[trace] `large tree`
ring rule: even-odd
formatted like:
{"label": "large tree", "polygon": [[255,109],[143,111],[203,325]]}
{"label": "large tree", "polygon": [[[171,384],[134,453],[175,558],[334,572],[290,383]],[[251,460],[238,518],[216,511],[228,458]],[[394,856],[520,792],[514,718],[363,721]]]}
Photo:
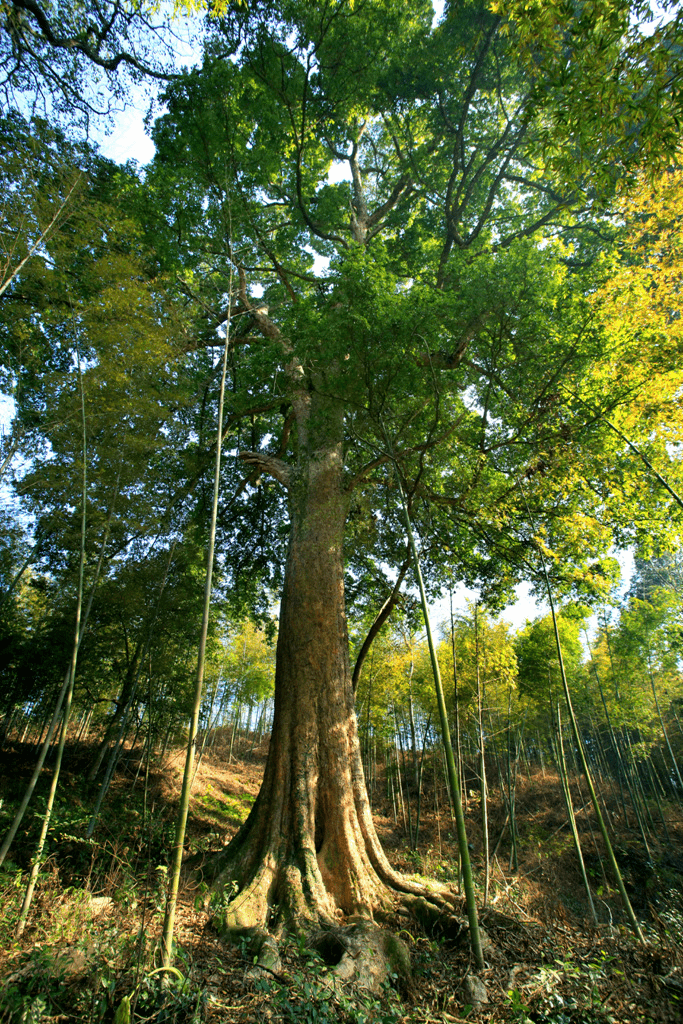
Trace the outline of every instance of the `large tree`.
{"label": "large tree", "polygon": [[503,18],[476,2],[453,5],[436,28],[428,2],[325,0],[239,6],[215,24],[204,67],[171,86],[155,134],[158,156],[147,180],[165,214],[155,222],[188,297],[207,318],[206,345],[230,326],[233,421],[249,409],[250,429],[233,434],[232,478],[238,496],[225,503],[221,527],[226,544],[242,516],[258,510],[249,550],[264,560],[286,502],[289,531],[281,601],[272,741],[260,794],[239,836],[205,868],[218,885],[236,886],[226,916],[234,926],[333,926],[348,915],[376,913],[426,890],[392,870],[376,836],[363,780],[348,652],[344,582],[355,598],[368,574],[379,580],[386,566],[404,567],[407,554],[395,476],[403,478],[413,519],[424,535],[423,558],[434,588],[454,572],[494,593],[512,584],[536,541],[516,484],[522,476],[554,534],[543,541],[578,555],[568,585],[590,581],[590,560],[606,552],[611,534],[598,517],[607,500],[596,486],[567,490],[567,477],[594,474],[609,431],[575,395],[589,367],[610,355],[586,295],[597,286],[590,267],[610,222],[600,219],[588,177],[553,176],[544,162],[550,99],[529,74]]}

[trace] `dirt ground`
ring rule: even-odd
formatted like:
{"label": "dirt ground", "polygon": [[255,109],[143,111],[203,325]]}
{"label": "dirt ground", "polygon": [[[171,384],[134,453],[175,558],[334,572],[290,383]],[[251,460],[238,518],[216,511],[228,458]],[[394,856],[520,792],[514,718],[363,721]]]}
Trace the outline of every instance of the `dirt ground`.
{"label": "dirt ground", "polygon": [[[626,927],[613,884],[604,874],[597,826],[587,808],[577,815],[601,924],[591,924],[557,778],[546,771],[520,775],[517,788],[518,865],[510,868],[510,839],[503,802],[492,786],[489,810],[490,849],[494,852],[488,905],[480,915],[488,940],[485,971],[486,1001],[478,1004],[467,980],[475,973],[467,942],[447,934],[425,934],[401,918],[392,923],[410,950],[413,983],[399,994],[388,989],[379,1000],[332,994],[325,980],[326,964],[294,939],[283,948],[283,972],[276,977],[255,977],[245,950],[222,942],[211,922],[218,908],[195,875],[185,879],[178,907],[176,964],[184,980],[162,993],[158,985],[158,940],[163,914],[163,895],[184,755],[177,750],[152,772],[143,798],[144,772],[130,795],[137,764],[133,756],[121,766],[91,846],[81,840],[89,805],[82,781],[91,751],[71,751],[65,766],[60,817],[26,934],[17,942],[10,931],[16,912],[19,870],[27,866],[36,818],[26,828],[0,881],[0,1020],[21,1024],[55,1021],[111,1021],[127,1024],[121,1001],[131,993],[132,1021],[189,1022],[279,1022],[382,1024],[461,1021],[678,1024],[683,1020],[683,819],[678,808],[666,807],[667,842],[651,838],[649,859],[631,820],[625,822],[616,800],[607,799],[619,862],[648,942],[639,946]],[[189,855],[207,854],[222,847],[239,828],[258,792],[267,750],[265,746],[227,764],[223,750],[207,752],[195,776],[187,842]],[[427,781],[417,850],[412,850],[402,816],[389,798],[380,765],[372,796],[378,831],[391,862],[405,873],[438,878],[458,889],[454,832],[445,792]],[[3,813],[7,815],[33,763],[22,751],[6,751],[1,762]],[[479,797],[469,795],[466,814],[480,902],[484,892]]]}

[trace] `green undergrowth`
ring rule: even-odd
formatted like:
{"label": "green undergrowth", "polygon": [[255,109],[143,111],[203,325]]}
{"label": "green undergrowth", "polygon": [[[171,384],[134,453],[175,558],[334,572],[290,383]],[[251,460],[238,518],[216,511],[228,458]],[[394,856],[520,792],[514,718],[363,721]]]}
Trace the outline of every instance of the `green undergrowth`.
{"label": "green undergrowth", "polygon": [[396,1024],[405,1019],[405,1009],[396,991],[397,976],[392,974],[384,984],[380,994],[349,993],[331,984],[331,969],[317,951],[307,947],[305,938],[293,938],[282,943],[280,951],[286,967],[281,978],[263,976],[255,981],[255,989],[263,998],[275,1020],[284,1024]]}
{"label": "green undergrowth", "polygon": [[209,824],[221,827],[239,826],[245,821],[256,798],[249,794],[234,795],[216,792],[212,786],[208,785],[204,791],[192,798],[192,811],[196,818],[200,818]]}
{"label": "green undergrowth", "polygon": [[[165,1024],[420,1024],[424,1020],[461,1019],[549,1024],[626,1024],[634,978],[657,973],[657,989],[676,1010],[683,962],[680,940],[683,929],[682,865],[676,848],[657,850],[651,865],[625,836],[617,851],[629,885],[648,898],[649,918],[644,917],[650,953],[638,951],[618,915],[616,898],[602,876],[597,856],[587,847],[586,860],[602,923],[600,933],[585,927],[581,889],[572,883],[573,852],[565,847],[560,858],[547,855],[568,843],[567,834],[533,824],[534,855],[517,874],[493,866],[489,904],[507,917],[496,933],[495,919],[483,922],[492,939],[491,968],[502,987],[493,1017],[470,1012],[458,986],[469,969],[467,943],[450,941],[448,936],[422,936],[414,922],[406,925],[417,939],[408,938],[419,1003],[402,1005],[391,984],[378,996],[352,997],[329,986],[329,967],[303,943],[282,942],[283,974],[244,981],[251,964],[238,950],[228,951],[202,915],[207,893],[199,889],[186,893],[184,927],[175,961],[177,972],[162,972],[159,943],[176,809],[160,785],[144,799],[141,784],[131,792],[131,778],[116,779],[92,839],[85,836],[93,794],[77,771],[70,773],[56,805],[27,930],[20,942],[14,937],[23,892],[45,802],[46,777],[41,784],[0,875],[0,1024],[143,1024],[148,1021]],[[190,853],[218,849],[248,815],[254,798],[246,793],[225,793],[206,785],[193,798],[187,846]],[[450,835],[443,832],[444,845],[421,845],[420,852],[402,852],[400,866],[428,883],[445,882],[457,890],[458,868]],[[20,780],[10,779],[1,795],[0,836],[9,825],[21,792]],[[478,904],[483,902],[483,874],[479,850],[473,849]],[[220,896],[213,896],[212,911],[218,917]],[[522,922],[515,932],[508,930],[511,918]],[[583,951],[573,954],[570,945],[583,942]],[[597,935],[610,937],[602,951]],[[554,935],[552,947],[545,948],[546,935]],[[653,876],[663,883],[652,892]]]}
{"label": "green undergrowth", "polygon": [[203,1021],[206,997],[202,987],[189,976],[177,971],[169,977],[155,969],[137,969],[140,965],[127,962],[121,942],[100,936],[86,952],[77,945],[68,950],[37,948],[18,959],[13,972],[0,983],[0,1019],[7,1024],[38,1024],[57,1019],[63,1022],[131,1024],[154,1020],[166,1024],[199,1024]]}
{"label": "green undergrowth", "polygon": [[[85,837],[94,794],[76,774],[66,776],[63,794],[55,804],[42,865],[26,931],[20,940],[15,935],[28,872],[44,809],[47,777],[40,784],[0,874],[0,1023],[5,1024],[41,1024],[48,1021],[129,1024],[151,1020],[160,1024],[196,1024],[205,1018],[206,996],[181,948],[175,957],[179,971],[161,971],[160,936],[165,904],[169,860],[174,838],[174,808],[165,803],[162,810],[148,794],[146,802],[141,787],[131,792],[130,784],[112,787],[92,839]],[[0,836],[8,829],[16,809],[20,786],[6,786],[0,813]],[[251,798],[239,797],[225,801],[231,824],[246,817]],[[194,826],[197,833],[206,835],[206,824],[200,812]],[[209,789],[203,796],[211,806],[217,799]],[[223,837],[212,836],[218,846]]]}
{"label": "green undergrowth", "polygon": [[148,866],[144,872],[134,860],[130,846],[103,846],[100,850],[109,860],[105,889],[107,895],[96,895],[84,887],[63,887],[54,859],[49,860],[40,875],[28,930],[20,941],[14,937],[23,893],[22,870],[8,863],[0,876],[0,946],[3,950],[4,975],[0,981],[0,1020],[5,1024],[43,1024],[48,1021],[129,1024],[153,1021],[163,1024],[197,1024],[204,1019],[205,995],[182,948],[176,950],[177,971],[161,971],[160,937],[166,896],[167,865]]}

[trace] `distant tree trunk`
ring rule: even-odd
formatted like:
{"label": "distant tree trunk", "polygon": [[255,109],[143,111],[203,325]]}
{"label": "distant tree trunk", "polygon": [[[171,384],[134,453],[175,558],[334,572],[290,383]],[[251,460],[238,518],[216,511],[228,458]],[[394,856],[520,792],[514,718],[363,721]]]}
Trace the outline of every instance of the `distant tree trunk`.
{"label": "distant tree trunk", "polygon": [[241,717],[242,705],[241,700],[238,700],[232,729],[228,754],[228,765],[232,762],[234,746],[239,727]]}
{"label": "distant tree trunk", "polygon": [[440,859],[443,856],[441,830],[441,814],[438,793],[439,783],[436,763],[437,761],[434,748],[432,748],[432,762],[434,790],[434,803],[435,817],[437,828],[437,832],[439,855]]}
{"label": "distant tree trunk", "polygon": [[[645,941],[642,931],[633,911],[613,849],[600,807],[588,764],[582,739],[574,710],[565,670],[554,602],[543,549],[539,546],[538,551],[543,571],[554,630],[559,671],[572,731],[581,765],[610,862],[612,873],[621,897],[623,907],[636,937],[643,945]],[[526,506],[530,521],[533,528],[533,519],[520,482],[518,481]]]}
{"label": "distant tree trunk", "polygon": [[387,785],[387,799],[391,800],[394,822],[398,823],[398,814],[397,805],[394,767],[392,761],[392,748],[387,744],[385,751],[385,758]]}
{"label": "distant tree trunk", "polygon": [[678,784],[676,791],[677,800],[680,804],[683,800],[683,782],[677,761],[672,748],[665,726],[660,706],[653,673],[652,669],[650,653],[648,649],[648,669],[651,687],[655,701],[658,716],[665,742],[671,761]]}
{"label": "distant tree trunk", "polygon": [[[597,667],[591,653],[594,675],[597,683],[605,715],[609,733],[612,749],[617,761],[617,777],[620,793],[620,797],[625,823],[628,828],[628,818],[623,787],[623,780],[625,780],[630,792],[630,786],[627,771],[619,742],[613,728],[608,708]],[[587,632],[585,632],[589,653],[590,649]],[[630,793],[632,803],[634,794]]]}
{"label": "distant tree trunk", "polygon": [[87,740],[94,711],[91,708],[84,713],[80,726],[80,729],[77,741],[79,743],[83,743]]}
{"label": "distant tree trunk", "polygon": [[419,754],[416,729],[415,725],[414,708],[412,689],[412,683],[414,671],[414,661],[411,647],[411,657],[408,684],[408,717],[410,730],[411,746],[411,754],[414,786],[415,785],[416,790],[418,785],[419,765]]}
{"label": "distant tree trunk", "polygon": [[218,730],[221,727],[224,720],[224,714],[230,693],[229,688],[225,682],[224,684],[220,702],[212,721],[207,731],[211,734],[208,737],[208,743],[211,750],[215,747]]}
{"label": "distant tree trunk", "polygon": [[[62,705],[70,685],[70,667],[66,673],[53,713],[46,737],[42,745],[37,763],[24,793],[23,798],[0,848],[0,866],[4,863],[5,859],[20,825],[34,791],[41,772],[55,731],[61,720]],[[41,726],[41,735],[47,720],[47,718]]]}
{"label": "distant tree trunk", "polygon": [[624,730],[626,744],[628,751],[628,761],[633,793],[635,799],[633,805],[639,820],[644,845],[649,858],[652,856],[648,840],[648,832],[650,839],[654,838],[656,831],[649,809],[647,798],[643,785],[639,763],[636,760],[630,735],[628,731]]}
{"label": "distant tree trunk", "polygon": [[537,738],[539,757],[539,761],[541,770],[542,778],[545,779],[545,768],[542,741],[541,739],[540,728],[537,732]]}
{"label": "distant tree trunk", "polygon": [[412,846],[413,850],[417,850],[418,843],[421,813],[422,793],[422,784],[425,754],[427,739],[431,722],[431,713],[428,718],[424,733],[419,766],[417,794],[417,802],[416,821],[414,839]]}
{"label": "distant tree trunk", "polygon": [[454,745],[458,770],[458,775],[462,793],[464,794],[465,806],[467,799],[461,745],[461,733],[458,696],[458,686],[457,663],[455,643],[455,635],[453,605],[453,595],[449,590],[450,610],[451,636],[452,662],[454,689],[454,709],[453,707],[455,741]]}
{"label": "distant tree trunk", "polygon": [[122,720],[127,714],[131,701],[134,697],[139,673],[140,658],[143,648],[144,638],[140,636],[132,656],[127,665],[125,675],[114,710],[107,724],[94,761],[88,774],[88,781],[93,782],[99,773],[103,762],[114,736],[119,734]]}
{"label": "distant tree trunk", "polygon": [[[406,812],[406,803],[404,798],[402,778],[401,763],[399,756],[399,750],[402,750],[396,709],[394,705],[394,721],[395,727],[394,752],[396,772],[396,779],[398,784],[399,800],[402,816],[404,830],[410,834]],[[395,744],[398,743],[398,750]]]}
{"label": "distant tree trunk", "polygon": [[[451,823],[453,826],[455,823],[455,819],[448,777],[445,753],[442,745],[441,750],[442,758],[441,758],[444,782],[448,800]],[[459,851],[457,854],[459,864]]]}
{"label": "distant tree trunk", "polygon": [[397,735],[401,757],[401,764],[399,767],[399,780],[402,766],[405,782],[405,795],[403,785],[401,781],[401,791],[404,804],[404,826],[405,824],[405,814],[407,809],[407,823],[410,848],[413,849],[413,836],[410,792],[408,782],[408,775],[406,767],[406,761],[405,752],[402,739],[402,733],[396,720]]}
{"label": "distant tree trunk", "polygon": [[511,845],[509,865],[510,869],[518,870],[518,835],[516,825],[516,790],[518,763],[518,756],[517,743],[515,742],[515,751],[514,762],[512,756],[512,747],[513,743],[512,736],[511,707],[512,696],[511,689],[508,693],[507,747],[507,798],[509,817]]}
{"label": "distant tree trunk", "polygon": [[365,731],[365,766],[364,771],[367,790],[371,809],[373,800],[374,790],[372,771],[370,742],[371,738],[371,718],[372,700],[374,656],[374,648],[373,650],[370,668],[370,675],[367,700],[367,709]]}
{"label": "distant tree trunk", "polygon": [[[150,651],[154,628],[173,559],[176,545],[175,539],[170,546],[163,577],[150,621],[144,646],[141,653],[139,645],[134,662],[136,667],[128,694],[128,699],[119,716],[119,728],[98,793],[86,834],[88,838],[92,836],[100,813],[103,801],[108,791],[115,769],[124,747],[130,715],[135,705],[138,684],[143,666],[149,657],[151,663]],[[102,752],[107,749],[103,743]]]}
{"label": "distant tree trunk", "polygon": [[173,729],[173,724],[172,722],[168,724],[164,737],[159,757],[159,760],[162,764],[167,751]]}
{"label": "distant tree trunk", "polygon": [[260,737],[262,734],[264,717],[266,712],[266,701],[264,701],[260,708],[255,727],[253,733],[252,742],[248,752],[249,757],[252,754],[256,744],[260,742]]}
{"label": "distant tree trunk", "polygon": [[657,806],[665,837],[667,842],[671,842],[671,837],[669,833],[660,797],[660,788],[666,799],[666,794],[664,791],[657,767],[652,761],[652,759],[648,759],[648,766],[653,785],[653,790]]}
{"label": "distant tree trunk", "polygon": [[270,699],[268,698],[264,703],[264,712],[261,720],[261,724],[259,732],[258,741],[259,746],[261,745],[267,726],[269,731],[273,724],[268,722],[270,717],[269,712]]}

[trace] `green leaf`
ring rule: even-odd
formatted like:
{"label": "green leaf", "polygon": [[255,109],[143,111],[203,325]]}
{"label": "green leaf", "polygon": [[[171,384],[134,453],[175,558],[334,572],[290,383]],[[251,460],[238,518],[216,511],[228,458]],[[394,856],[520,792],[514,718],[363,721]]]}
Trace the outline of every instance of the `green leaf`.
{"label": "green leaf", "polygon": [[131,1011],[130,1006],[131,996],[125,996],[118,1005],[114,1019],[114,1024],[130,1024],[131,1020]]}

